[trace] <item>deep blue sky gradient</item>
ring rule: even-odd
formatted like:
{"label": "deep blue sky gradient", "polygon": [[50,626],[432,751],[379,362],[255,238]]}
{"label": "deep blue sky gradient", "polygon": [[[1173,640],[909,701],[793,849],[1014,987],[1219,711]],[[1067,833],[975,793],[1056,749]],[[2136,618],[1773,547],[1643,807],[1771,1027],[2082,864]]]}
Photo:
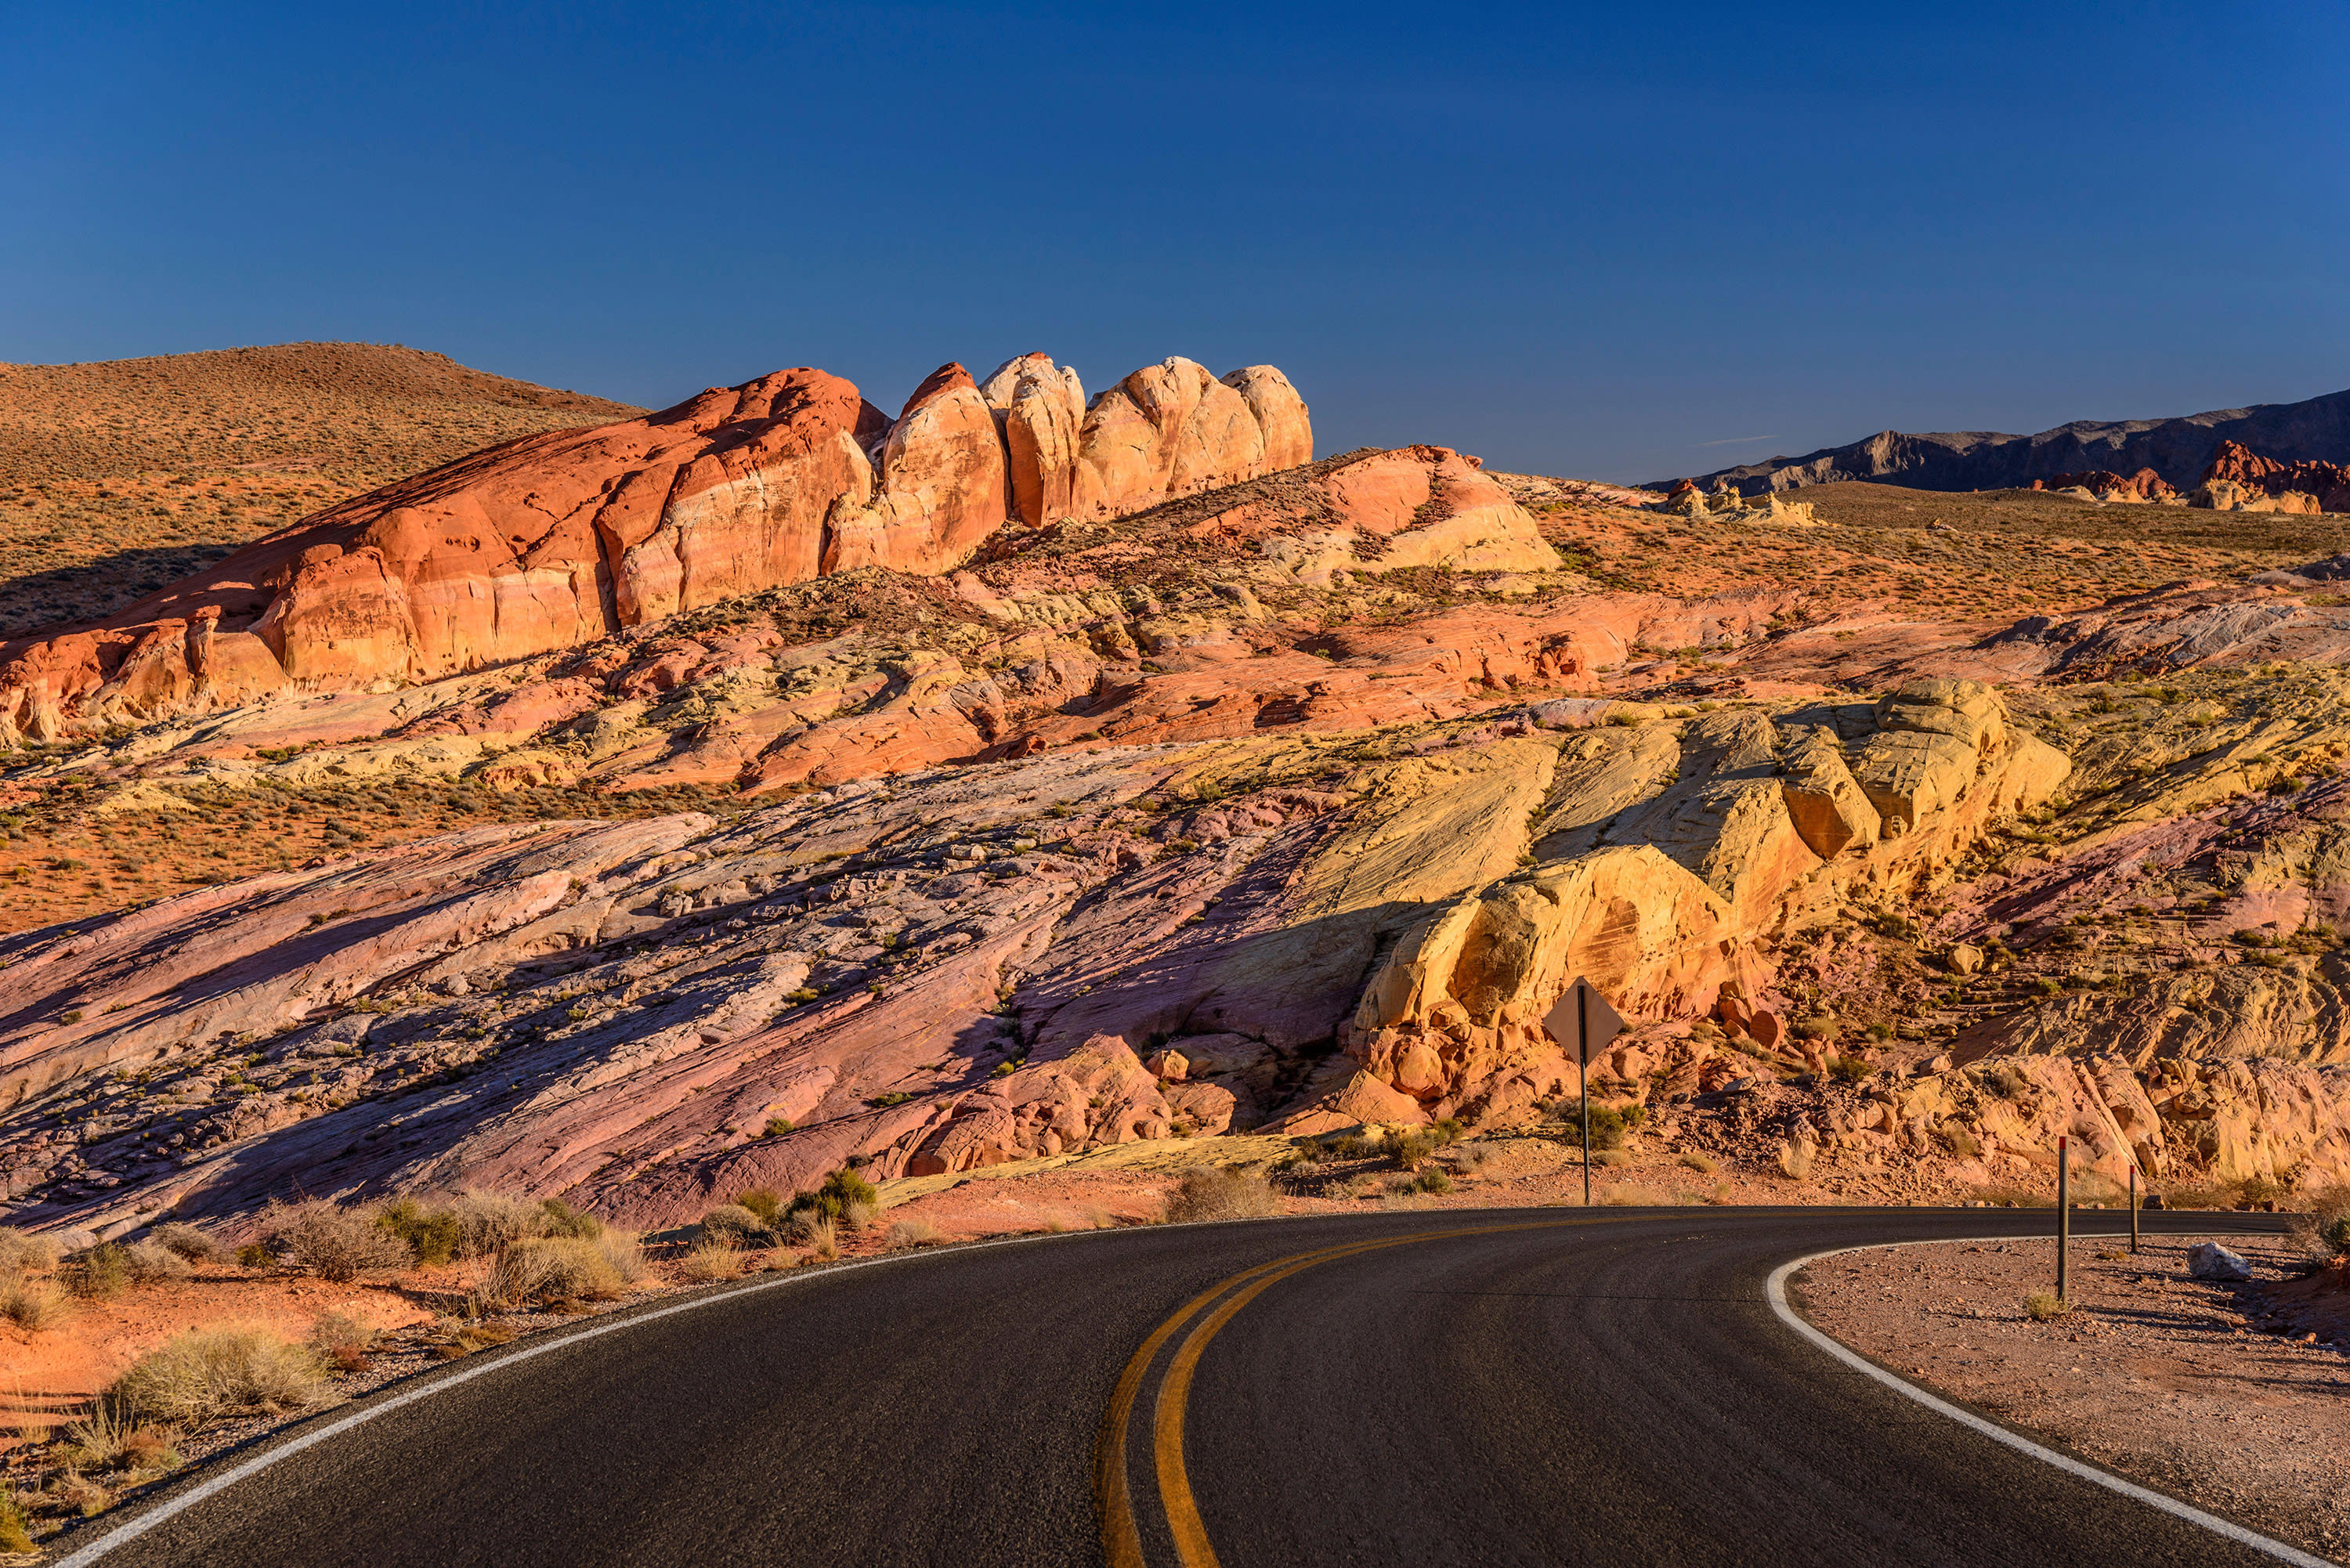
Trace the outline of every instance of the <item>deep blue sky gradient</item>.
{"label": "deep blue sky gradient", "polygon": [[1427,440],[1483,453],[1491,465],[1637,481],[1846,441],[1882,428],[2011,430],[2303,398],[2350,386],[2350,11],[2341,4],[1904,6],[664,6],[584,2],[557,6],[7,5],[0,29],[0,360],[77,361],[313,337],[403,342],[502,373],[653,405],[791,363],[826,366],[891,410],[942,359],[986,369],[1033,347],[1076,365],[1091,390],[1165,355],[1283,365],[1313,404],[1320,450]]}

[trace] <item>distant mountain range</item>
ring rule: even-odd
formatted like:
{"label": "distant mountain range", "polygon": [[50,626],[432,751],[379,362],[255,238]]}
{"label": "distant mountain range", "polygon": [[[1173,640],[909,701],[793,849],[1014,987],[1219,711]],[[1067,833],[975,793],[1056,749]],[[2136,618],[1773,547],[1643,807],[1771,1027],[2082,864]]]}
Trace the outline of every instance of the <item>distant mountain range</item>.
{"label": "distant mountain range", "polygon": [[[1842,481],[1877,481],[1924,490],[1958,491],[2021,488],[2036,480],[2100,469],[2126,476],[2147,467],[2181,491],[2197,484],[2220,442],[2232,440],[2279,462],[2350,462],[2350,389],[2298,402],[2219,410],[2173,418],[2114,421],[2075,421],[2032,435],[1979,431],[1911,433],[1886,431],[1849,445],[1688,476],[1711,491],[1725,481],[1748,494]],[[1679,478],[1655,482],[1648,488],[1669,488]]]}

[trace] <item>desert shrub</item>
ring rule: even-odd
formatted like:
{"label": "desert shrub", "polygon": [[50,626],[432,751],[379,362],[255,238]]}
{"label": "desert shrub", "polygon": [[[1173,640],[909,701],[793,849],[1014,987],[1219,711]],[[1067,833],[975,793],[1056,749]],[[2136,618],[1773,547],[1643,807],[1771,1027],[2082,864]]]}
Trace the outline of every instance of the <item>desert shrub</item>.
{"label": "desert shrub", "polygon": [[2335,1184],[2313,1193],[2289,1224],[2288,1234],[2291,1243],[2313,1262],[2322,1263],[2350,1251],[2350,1185]]}
{"label": "desert shrub", "polygon": [[868,1216],[878,1210],[878,1195],[874,1188],[854,1170],[843,1167],[831,1172],[816,1190],[796,1193],[788,1210],[793,1216],[812,1212],[856,1226],[857,1221],[848,1215],[851,1205],[862,1205]]}
{"label": "desert shrub", "polygon": [[602,1233],[602,1222],[590,1215],[574,1210],[559,1199],[549,1198],[541,1202],[532,1234],[542,1238],[568,1239],[592,1241]]}
{"label": "desert shrub", "polygon": [[44,1270],[53,1267],[58,1256],[56,1243],[48,1238],[29,1233],[12,1228],[0,1228],[0,1273],[14,1273]]}
{"label": "desert shrub", "polygon": [[460,1260],[491,1255],[508,1243],[537,1233],[536,1227],[542,1211],[539,1206],[502,1193],[467,1189],[448,1202],[447,1211],[456,1222],[457,1233],[454,1253]]}
{"label": "desert shrub", "polygon": [[84,1300],[100,1301],[115,1299],[123,1293],[131,1281],[131,1269],[124,1249],[115,1243],[104,1242],[69,1254],[57,1267],[57,1280],[72,1295]]}
{"label": "desert shrub", "polygon": [[1631,1151],[1621,1148],[1596,1149],[1592,1156],[1592,1163],[1602,1168],[1614,1168],[1628,1166],[1634,1162],[1634,1157]]}
{"label": "desert shrub", "polygon": [[1685,1151],[1678,1156],[1678,1163],[1692,1170],[1710,1175],[1718,1169],[1718,1162],[1712,1157],[1698,1151]]}
{"label": "desert shrub", "polygon": [[454,1258],[461,1235],[461,1225],[457,1216],[448,1209],[427,1210],[413,1199],[403,1198],[379,1210],[375,1223],[407,1245],[414,1263],[436,1266],[448,1263]]}
{"label": "desert shrub", "polygon": [[1981,1145],[1970,1130],[1961,1126],[1951,1124],[1939,1128],[1938,1137],[1954,1156],[1962,1158],[1975,1158],[1981,1153]]}
{"label": "desert shrub", "polygon": [[2035,1292],[2026,1295],[2023,1300],[2024,1311],[2036,1322],[2047,1322],[2063,1316],[2072,1309],[2070,1303],[2052,1293]]}
{"label": "desert shrub", "polygon": [[745,1259],[742,1252],[720,1241],[705,1238],[695,1245],[681,1263],[681,1272],[688,1280],[696,1282],[710,1282],[735,1279],[743,1272]]}
{"label": "desert shrub", "polygon": [[[1595,1105],[1590,1107],[1590,1143],[1595,1151],[1619,1148],[1626,1139],[1629,1127],[1623,1113],[1615,1106]],[[1579,1136],[1582,1123],[1578,1107],[1569,1104],[1565,1113],[1571,1130]]]}
{"label": "desert shrub", "polygon": [[333,1282],[348,1282],[362,1272],[399,1269],[407,1266],[413,1257],[408,1243],[379,1225],[368,1212],[342,1208],[328,1200],[314,1200],[272,1210],[266,1220],[268,1232],[289,1261]]}
{"label": "desert shrub", "polygon": [[17,1276],[0,1282],[0,1315],[28,1333],[57,1327],[68,1318],[72,1310],[69,1299],[53,1284]]}
{"label": "desert shrub", "polygon": [[1867,1076],[1871,1070],[1869,1064],[1860,1057],[1847,1054],[1835,1057],[1829,1060],[1830,1074],[1836,1081],[1846,1084],[1854,1084]]}
{"label": "desert shrub", "polygon": [[1433,1123],[1428,1130],[1430,1136],[1438,1148],[1448,1147],[1460,1141],[1465,1129],[1457,1117],[1446,1116]]}
{"label": "desert shrub", "polygon": [[29,1533],[24,1515],[16,1503],[11,1489],[0,1483],[0,1552],[27,1555],[36,1550],[36,1545]]}
{"label": "desert shrub", "polygon": [[182,1334],[133,1363],[107,1390],[106,1401],[116,1409],[134,1417],[194,1428],[228,1415],[299,1409],[317,1398],[323,1382],[318,1362],[309,1351],[263,1327],[225,1324]]}
{"label": "desert shrub", "polygon": [[894,1222],[885,1237],[885,1244],[892,1250],[933,1245],[945,1240],[944,1233],[934,1224],[924,1219],[910,1217]]}
{"label": "desert shrub", "polygon": [[1833,1041],[1838,1036],[1839,1023],[1833,1015],[1816,1014],[1795,1021],[1790,1028],[1795,1038],[1817,1041]]}
{"label": "desert shrub", "polygon": [[1261,1177],[1237,1169],[1216,1169],[1199,1166],[1183,1173],[1167,1203],[1166,1216],[1171,1223],[1260,1218],[1280,1213],[1278,1202],[1269,1184]]}
{"label": "desert shrub", "polygon": [[795,1238],[807,1247],[811,1256],[823,1261],[830,1261],[838,1257],[837,1221],[829,1216],[812,1211],[794,1220]]}
{"label": "desert shrub", "polygon": [[767,1224],[750,1209],[737,1204],[723,1204],[706,1211],[697,1228],[698,1243],[739,1250],[765,1245],[773,1239]]}
{"label": "desert shrub", "polygon": [[626,1281],[596,1241],[576,1237],[528,1237],[509,1243],[497,1253],[476,1294],[484,1307],[509,1308],[567,1302],[617,1299],[626,1293]]}
{"label": "desert shrub", "polygon": [[269,1268],[276,1262],[276,1255],[268,1246],[259,1243],[249,1243],[239,1247],[236,1253],[236,1260],[240,1266],[255,1268]]}
{"label": "desert shrub", "polygon": [[776,1228],[782,1213],[782,1202],[778,1194],[772,1190],[761,1189],[738,1193],[733,1203],[755,1215],[762,1224],[771,1230]]}
{"label": "desert shrub", "polygon": [[841,1225],[852,1231],[861,1231],[874,1222],[879,1211],[879,1204],[861,1200],[852,1200],[844,1205],[840,1217]]}
{"label": "desert shrub", "polygon": [[1426,1193],[1440,1195],[1451,1192],[1454,1185],[1451,1177],[1440,1168],[1430,1165],[1418,1171],[1414,1185],[1419,1190]]}
{"label": "desert shrub", "polygon": [[1388,1142],[1388,1152],[1402,1170],[1414,1171],[1432,1155],[1436,1146],[1430,1137],[1417,1132],[1398,1132]]}
{"label": "desert shrub", "polygon": [[180,1254],[150,1240],[142,1240],[121,1249],[124,1262],[132,1284],[146,1284],[187,1277],[191,1272],[190,1264]]}
{"label": "desert shrub", "polygon": [[638,1233],[605,1227],[592,1243],[604,1261],[624,1284],[634,1285],[643,1282],[649,1272]]}
{"label": "desert shrub", "polygon": [[1356,1133],[1340,1136],[1323,1144],[1321,1147],[1325,1158],[1346,1160],[1367,1158],[1379,1152],[1381,1147],[1378,1141],[1362,1134]]}
{"label": "desert shrub", "polygon": [[307,1343],[311,1350],[335,1369],[345,1372],[363,1371],[369,1365],[367,1355],[378,1337],[376,1329],[363,1321],[336,1311],[326,1312],[312,1326]]}
{"label": "desert shrub", "polygon": [[151,1226],[145,1239],[191,1262],[220,1262],[227,1256],[226,1249],[214,1239],[192,1224],[172,1221]]}
{"label": "desert shrub", "polygon": [[1673,1207],[1679,1200],[1675,1195],[1659,1189],[1636,1184],[1622,1184],[1599,1189],[1595,1192],[1594,1199],[1596,1206],[1615,1207]]}

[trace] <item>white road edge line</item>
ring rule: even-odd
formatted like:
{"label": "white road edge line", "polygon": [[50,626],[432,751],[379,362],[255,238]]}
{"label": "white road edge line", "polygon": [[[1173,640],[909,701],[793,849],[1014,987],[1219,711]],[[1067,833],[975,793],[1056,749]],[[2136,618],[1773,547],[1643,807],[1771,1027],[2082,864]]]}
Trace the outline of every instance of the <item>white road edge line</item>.
{"label": "white road edge line", "polygon": [[427,1397],[558,1349],[665,1317],[774,1289],[831,1277],[858,1269],[927,1256],[951,1256],[960,1252],[1087,1234],[1072,1231],[1056,1238],[1050,1233],[1015,1237],[931,1254],[895,1253],[847,1262],[837,1267],[794,1272],[578,1329],[438,1378],[283,1443],[135,1517],[57,1560],[50,1568],[82,1568],[215,1493],[308,1448]]}
{"label": "white road edge line", "polygon": [[1890,1247],[2031,1240],[2011,1236],[1941,1238],[1829,1249],[1780,1265],[1770,1276],[1765,1290],[1773,1310],[1782,1322],[1829,1355],[1889,1388],[2002,1444],[2069,1473],[2151,1506],[2299,1568],[2339,1568],[2334,1563],[2262,1535],[2168,1495],[2134,1483],[2034,1442],[1939,1397],[1881,1367],[1811,1324],[1792,1310],[1784,1285],[1794,1272],[1822,1259]]}

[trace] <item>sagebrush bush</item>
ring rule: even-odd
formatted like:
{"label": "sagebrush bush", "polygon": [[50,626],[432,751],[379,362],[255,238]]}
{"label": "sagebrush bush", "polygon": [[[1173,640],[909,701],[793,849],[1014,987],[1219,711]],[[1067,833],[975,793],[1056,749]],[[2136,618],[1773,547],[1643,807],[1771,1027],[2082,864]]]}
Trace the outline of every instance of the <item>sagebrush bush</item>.
{"label": "sagebrush bush", "polygon": [[123,1258],[131,1283],[147,1284],[184,1278],[191,1273],[191,1266],[182,1255],[150,1239],[133,1243],[122,1249]]}
{"label": "sagebrush bush", "polygon": [[772,1230],[777,1227],[782,1212],[782,1201],[779,1194],[770,1189],[757,1189],[736,1194],[734,1200],[735,1204],[754,1214],[763,1225]]}
{"label": "sagebrush bush", "polygon": [[36,1544],[29,1533],[25,1518],[15,1499],[12,1489],[0,1482],[0,1552],[27,1555],[36,1550]]}
{"label": "sagebrush bush", "polygon": [[1401,1169],[1408,1172],[1417,1170],[1421,1164],[1431,1157],[1436,1147],[1434,1140],[1423,1134],[1413,1132],[1398,1132],[1388,1140],[1388,1151]]}
{"label": "sagebrush bush", "polygon": [[1166,1217],[1172,1223],[1270,1217],[1282,1211],[1270,1184],[1262,1177],[1237,1169],[1218,1169],[1202,1167],[1185,1171],[1167,1203]]}
{"label": "sagebrush bush", "polygon": [[1449,1193],[1453,1189],[1454,1183],[1447,1172],[1432,1164],[1419,1170],[1415,1179],[1414,1185],[1420,1192],[1440,1195]]}
{"label": "sagebrush bush", "polygon": [[454,1251],[456,1258],[468,1259],[491,1255],[508,1243],[536,1233],[536,1227],[544,1210],[536,1203],[498,1192],[467,1189],[448,1202],[447,1210],[457,1224],[457,1237]]}
{"label": "sagebrush bush", "polygon": [[169,1221],[151,1227],[145,1239],[191,1262],[220,1262],[226,1258],[226,1250],[221,1243],[192,1224],[176,1221]]}
{"label": "sagebrush bush", "polygon": [[375,1217],[366,1210],[343,1208],[331,1201],[320,1199],[274,1208],[264,1220],[266,1231],[288,1261],[332,1282],[348,1282],[365,1272],[400,1269],[411,1264],[413,1255],[406,1241],[376,1223]]}
{"label": "sagebrush bush", "polygon": [[599,1242],[578,1237],[525,1238],[510,1243],[496,1255],[476,1295],[485,1306],[505,1308],[574,1301],[613,1300],[626,1293],[627,1282]]}
{"label": "sagebrush bush", "polygon": [[558,1199],[549,1198],[542,1201],[534,1234],[550,1238],[564,1238],[592,1241],[602,1233],[602,1222],[593,1216],[575,1210]]}
{"label": "sagebrush bush", "polygon": [[2024,1310],[2036,1322],[2047,1322],[2064,1315],[2071,1310],[2070,1303],[2052,1293],[2035,1292],[2026,1295],[2023,1302]]}
{"label": "sagebrush bush", "polygon": [[300,1409],[317,1398],[324,1380],[317,1360],[308,1350],[264,1327],[224,1324],[182,1334],[133,1363],[107,1390],[106,1399],[116,1410],[140,1420],[172,1423],[192,1430],[226,1416]]}
{"label": "sagebrush bush", "polygon": [[121,1295],[131,1282],[131,1269],[125,1249],[115,1243],[103,1242],[68,1255],[57,1267],[57,1275],[59,1282],[77,1298],[96,1301],[112,1300]]}
{"label": "sagebrush bush", "polygon": [[788,1209],[789,1216],[795,1217],[813,1212],[857,1228],[860,1221],[851,1214],[852,1205],[861,1209],[867,1218],[878,1210],[878,1194],[875,1189],[854,1170],[844,1167],[830,1173],[816,1190],[796,1193]]}
{"label": "sagebrush bush", "polygon": [[605,1227],[593,1241],[593,1245],[615,1274],[624,1284],[634,1285],[643,1281],[649,1272],[638,1233]]}
{"label": "sagebrush bush", "polygon": [[428,1209],[412,1198],[402,1198],[381,1207],[375,1213],[376,1224],[408,1246],[411,1260],[419,1265],[440,1266],[454,1260],[462,1229],[457,1216],[446,1208]]}

